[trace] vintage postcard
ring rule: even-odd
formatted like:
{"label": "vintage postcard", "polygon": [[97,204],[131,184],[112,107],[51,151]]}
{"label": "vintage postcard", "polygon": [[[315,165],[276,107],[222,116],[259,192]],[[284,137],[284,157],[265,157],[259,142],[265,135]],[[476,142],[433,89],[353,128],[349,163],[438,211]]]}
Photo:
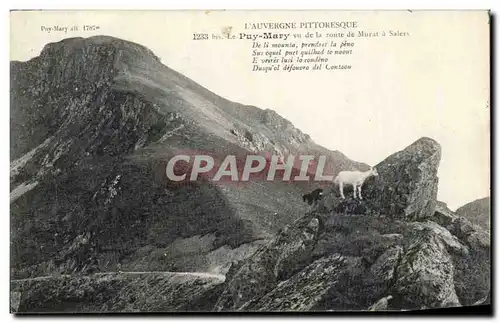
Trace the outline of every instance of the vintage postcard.
{"label": "vintage postcard", "polygon": [[10,11],[10,313],[78,313],[277,312],[408,311],[418,313],[433,310],[491,313],[490,210],[490,13],[484,10],[444,11],[249,11]]}

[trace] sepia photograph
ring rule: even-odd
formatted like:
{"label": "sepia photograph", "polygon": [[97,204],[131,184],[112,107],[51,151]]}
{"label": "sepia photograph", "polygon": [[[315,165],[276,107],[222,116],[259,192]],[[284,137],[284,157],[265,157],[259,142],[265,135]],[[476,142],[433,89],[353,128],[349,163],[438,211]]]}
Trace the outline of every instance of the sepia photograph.
{"label": "sepia photograph", "polygon": [[433,311],[491,314],[490,87],[490,36],[493,17],[488,10],[128,10],[11,10],[9,60],[10,68],[10,314],[195,313],[402,313],[418,314]]}

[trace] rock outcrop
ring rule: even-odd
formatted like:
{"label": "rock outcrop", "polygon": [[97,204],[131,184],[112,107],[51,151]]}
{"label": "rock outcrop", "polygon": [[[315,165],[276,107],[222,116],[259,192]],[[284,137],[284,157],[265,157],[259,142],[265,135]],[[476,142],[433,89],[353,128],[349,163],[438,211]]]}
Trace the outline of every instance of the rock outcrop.
{"label": "rock outcrop", "polygon": [[394,296],[398,306],[402,308],[436,308],[460,306],[461,305],[455,292],[454,279],[454,266],[448,248],[452,249],[454,253],[459,250],[466,252],[463,246],[451,237],[447,237],[447,231],[443,229],[436,224],[428,221],[425,226],[418,223],[410,225],[411,234],[408,245],[399,265],[397,271],[397,277],[393,289]]}
{"label": "rock outcrop", "polygon": [[480,299],[489,295],[491,286],[491,240],[489,232],[477,225],[473,224],[463,217],[456,217],[452,223],[447,228],[451,234],[459,239],[470,251],[467,255],[455,256],[454,259],[455,269],[454,273],[455,287],[457,294],[463,305],[472,305]]}
{"label": "rock outcrop", "polygon": [[360,308],[353,307],[349,298],[351,283],[360,278],[360,274],[364,268],[360,258],[350,257],[345,257],[335,253],[334,255],[320,259],[314,262],[289,279],[282,282],[261,298],[253,300],[245,304],[241,308],[242,311],[305,311],[324,310],[331,303],[337,304],[345,309],[355,310]]}
{"label": "rock outcrop", "polygon": [[456,219],[457,215],[450,210],[445,203],[438,201],[437,206],[436,204],[435,212],[433,216],[433,221],[443,226],[447,226],[449,225]]}
{"label": "rock outcrop", "polygon": [[[489,294],[489,265],[481,258],[482,264],[473,264],[471,260],[483,255],[443,227],[432,221],[420,222],[395,221],[388,217],[375,217],[363,215],[346,216],[330,214],[324,227],[316,234],[309,236],[313,239],[304,239],[306,224],[319,216],[315,214],[303,219],[303,225],[296,223],[284,233],[280,233],[275,241],[266,246],[228,272],[222,293],[213,310],[220,311],[279,311],[376,310],[413,310],[471,305]],[[277,269],[278,259],[283,257],[287,259],[288,275],[282,275]],[[389,295],[383,306],[373,306]],[[302,245],[302,252],[297,252],[297,245]],[[469,291],[465,290],[463,284],[467,284]],[[290,230],[296,234],[289,236]],[[477,286],[469,286],[476,281]]]}
{"label": "rock outcrop", "polygon": [[276,286],[280,281],[288,278],[301,269],[308,265],[312,258],[312,252],[319,233],[319,219],[311,216],[307,216],[298,220],[292,225],[285,227],[269,244],[264,246],[255,252],[249,259],[244,261],[235,269],[231,269],[228,274],[231,278],[215,307],[216,310],[238,310],[246,303],[251,300],[264,295]]}
{"label": "rock outcrop", "polygon": [[439,144],[424,137],[402,151],[391,156],[378,165],[380,177],[366,183],[363,201],[351,199],[340,200],[333,189],[325,190],[325,198],[308,214],[278,234],[273,242],[263,247],[228,273],[223,291],[214,309],[218,311],[268,311],[305,310],[309,311],[342,310],[414,310],[462,306],[483,302],[490,293],[489,270],[489,236],[486,231],[457,216],[442,203],[436,200],[437,178],[440,151]]}
{"label": "rock outcrop", "polygon": [[438,179],[437,175],[441,152],[440,144],[429,138],[421,138],[403,150],[390,156],[375,166],[378,172],[379,176],[368,178],[363,185],[362,194],[364,200],[360,200],[351,198],[352,187],[344,187],[345,200],[340,199],[337,187],[333,188],[333,197],[328,197],[334,201],[326,199],[326,203],[338,213],[355,214],[382,214],[409,221],[422,220],[433,216],[437,203]]}
{"label": "rock outcrop", "polygon": [[365,193],[366,198],[373,203],[372,208],[376,208],[380,213],[390,215],[401,217],[406,220],[418,220],[431,217],[435,211],[438,183],[438,179],[437,175],[441,154],[441,147],[437,142],[429,138],[421,138],[402,151],[392,155],[377,165],[379,176],[375,182],[375,185],[369,186]]}

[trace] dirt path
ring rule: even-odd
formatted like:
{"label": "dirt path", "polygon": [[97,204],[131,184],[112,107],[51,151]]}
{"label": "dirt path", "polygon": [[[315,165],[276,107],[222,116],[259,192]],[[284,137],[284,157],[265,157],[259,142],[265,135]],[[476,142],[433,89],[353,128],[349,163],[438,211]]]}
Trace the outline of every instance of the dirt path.
{"label": "dirt path", "polygon": [[[114,274],[127,275],[155,274],[174,275],[188,276],[209,278],[213,278],[222,281],[226,280],[224,275],[215,274],[204,272],[165,272],[161,271],[139,272],[127,272],[121,271],[119,272],[107,272],[97,273],[86,277],[93,276],[98,276]],[[10,282],[16,282],[37,281],[51,279],[55,278],[70,277],[74,275],[60,275],[56,276],[43,276],[31,278],[19,279],[14,279]]]}

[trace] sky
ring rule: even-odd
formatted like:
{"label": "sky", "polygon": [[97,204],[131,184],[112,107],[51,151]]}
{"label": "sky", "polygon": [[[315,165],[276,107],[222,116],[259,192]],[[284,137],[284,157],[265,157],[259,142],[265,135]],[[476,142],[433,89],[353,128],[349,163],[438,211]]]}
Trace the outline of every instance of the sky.
{"label": "sky", "polygon": [[[216,93],[230,100],[276,111],[310,136],[315,142],[333,150],[339,150],[351,159],[374,165],[422,137],[432,137],[442,146],[442,156],[438,174],[440,179],[438,197],[453,210],[471,201],[490,195],[489,33],[488,16],[484,11],[432,11],[343,12],[339,11],[237,12],[219,11],[179,12],[80,12],[15,12],[11,14],[11,48],[10,59],[24,61],[37,56],[45,44],[69,37],[85,37],[100,34],[110,35],[139,43],[151,49],[165,65],[183,74]],[[234,35],[244,31],[244,23],[290,21],[296,22],[327,21],[357,21],[359,30],[370,31],[391,30],[409,32],[408,37],[383,37],[356,39],[352,55],[338,59],[353,66],[350,71],[260,72],[252,71],[252,42],[245,40],[193,40],[193,33],[220,33],[225,27],[231,27]],[[69,27],[83,24],[100,26],[97,31],[47,31],[47,27]]]}

